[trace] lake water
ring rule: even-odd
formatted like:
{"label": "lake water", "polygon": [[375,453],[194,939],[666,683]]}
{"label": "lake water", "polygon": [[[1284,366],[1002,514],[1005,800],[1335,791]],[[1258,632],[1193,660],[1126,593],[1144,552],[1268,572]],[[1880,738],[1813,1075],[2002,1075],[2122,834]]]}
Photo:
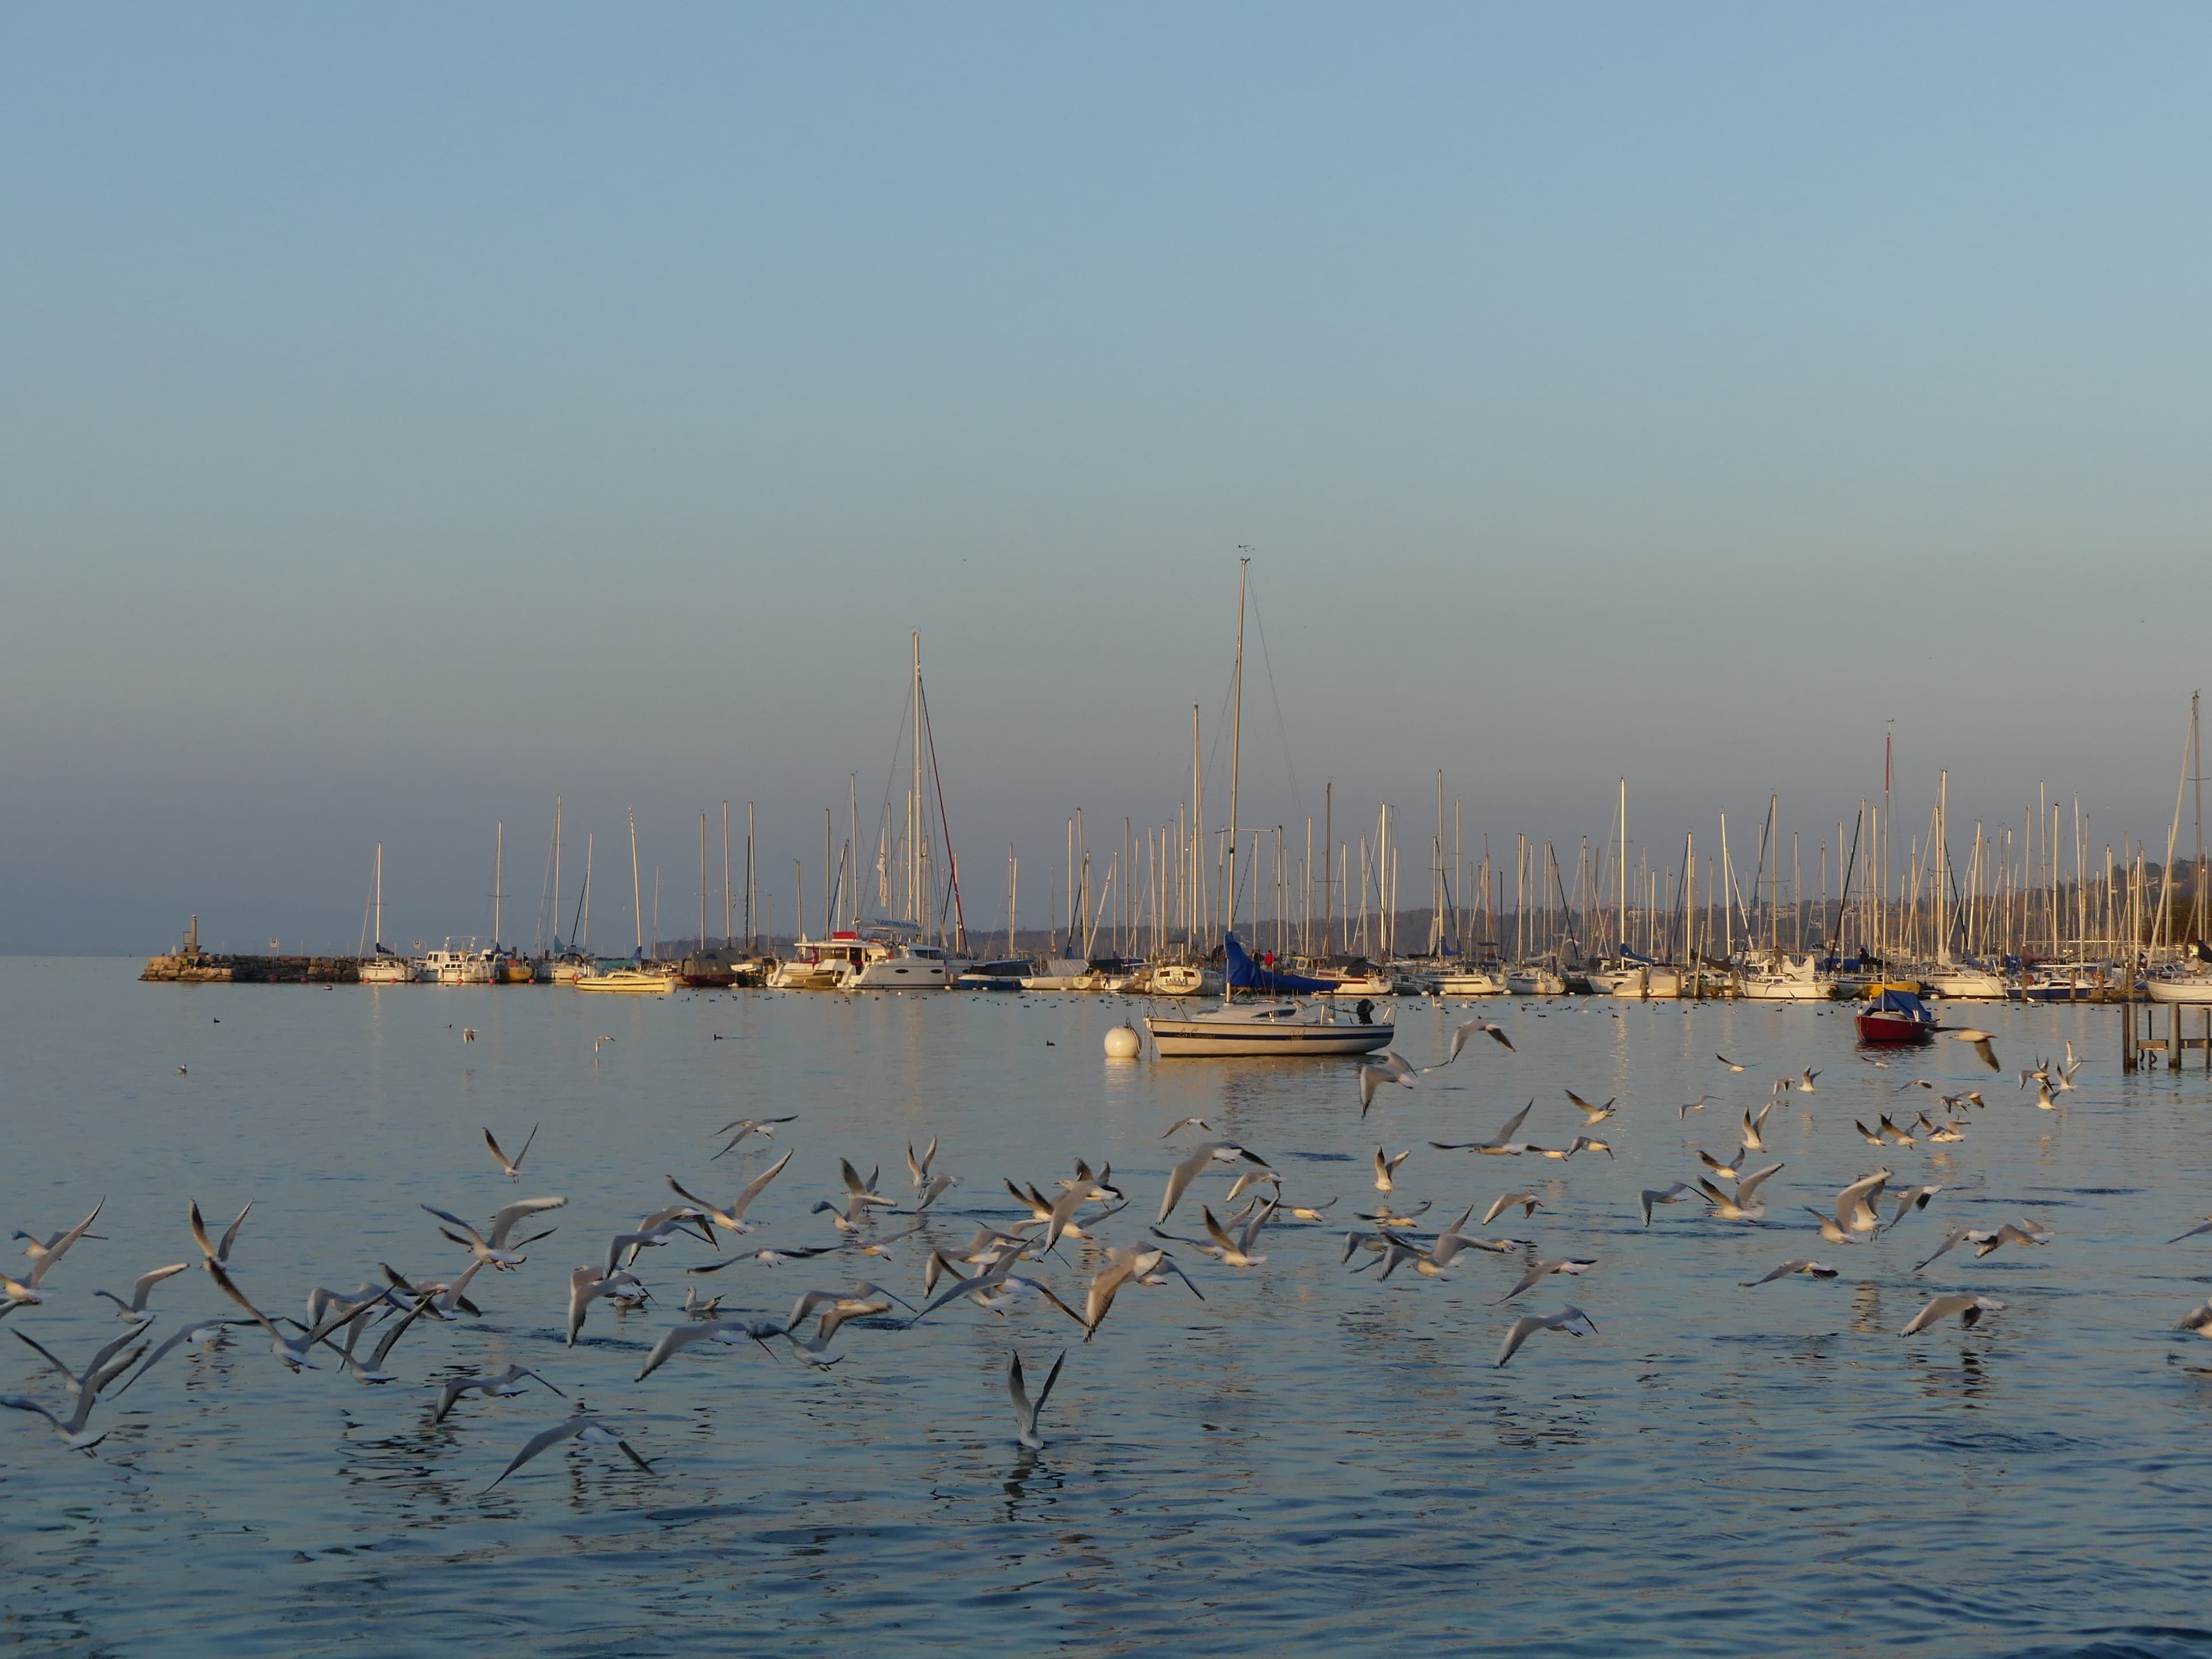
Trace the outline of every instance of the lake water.
{"label": "lake water", "polygon": [[[0,1413],[0,1642],[30,1652],[275,1654],[515,1650],[544,1654],[1422,1651],[2174,1655],[2212,1653],[2206,1469],[2212,1345],[2174,1328],[2212,1283],[2212,1237],[2163,1243],[2212,1210],[2205,1073],[2120,1075],[2115,1009],[1976,1007],[2007,1069],[1992,1076],[1958,1042],[1869,1066],[1842,1007],[1492,1001],[1517,1052],[1485,1042],[1362,1121],[1349,1062],[1103,1061],[1102,1034],[1140,1009],[1116,1000],[975,996],[590,998],[565,990],[139,986],[134,962],[0,961],[0,1226],[52,1233],[106,1198],[100,1223],[0,1334],[0,1389],[64,1405],[63,1384],[5,1331],[28,1332],[76,1363],[124,1328],[93,1291],[195,1255],[184,1221],[189,1197],[219,1226],[252,1198],[234,1273],[266,1309],[298,1315],[307,1287],[464,1266],[419,1204],[481,1217],[520,1194],[569,1198],[520,1272],[477,1279],[481,1319],[416,1324],[393,1351],[390,1386],[283,1368],[257,1332],[210,1352],[182,1348],[94,1417],[113,1431],[92,1457],[69,1453],[28,1413]],[[834,1371],[709,1344],[632,1382],[708,1249],[680,1240],[638,1264],[659,1301],[626,1318],[597,1306],[576,1348],[562,1344],[568,1272],[671,1197],[665,1176],[726,1200],[763,1156],[708,1160],[725,1121],[786,1114],[793,1164],[756,1207],[759,1242],[828,1243],[841,1156],[908,1193],[903,1146],[937,1135],[957,1188],[931,1231],[949,1246],[1017,1215],[1001,1178],[1050,1187],[1079,1156],[1110,1164],[1133,1203],[1101,1229],[1115,1243],[1142,1239],[1175,1153],[1160,1130],[1194,1114],[1271,1159],[1294,1202],[1337,1198],[1337,1225],[1270,1227],[1263,1267],[1235,1271],[1176,1247],[1201,1290],[1126,1290],[1093,1343],[1048,1306],[1000,1317],[959,1302],[915,1329],[848,1327]],[[1382,1144],[1415,1150],[1393,1196],[1440,1219],[1521,1187],[1548,1207],[1487,1228],[1599,1264],[1495,1306],[1528,1257],[1471,1254],[1450,1283],[1353,1273],[1340,1261]],[[1808,1065],[1823,1074],[1768,1119],[1767,1222],[1729,1225],[1679,1203],[1639,1225],[1636,1199],[1735,1146],[1741,1110]],[[572,1443],[484,1492],[526,1439],[569,1411],[543,1390],[430,1415],[446,1376],[529,1364],[625,1433],[655,1470]],[[842,1257],[714,1274],[726,1311],[779,1317],[800,1290],[872,1278],[915,1299],[922,1255]],[[1824,1245],[1803,1212],[1879,1164],[1944,1188],[1927,1210],[1870,1244]],[[1533,1096],[1526,1138],[1559,1146],[1582,1127],[1562,1090],[1621,1103],[1600,1130],[1617,1157],[1478,1158],[1425,1143],[1483,1139]],[[1875,1152],[1851,1122],[1940,1108],[1913,1077],[1987,1094],[1959,1145]],[[1066,1347],[1039,1453],[1018,1449],[1003,1379],[1016,1350],[1036,1382]],[[1953,1225],[2044,1219],[2052,1242],[1913,1267]],[[1978,1327],[1897,1335],[1930,1292],[1978,1289],[2008,1304]],[[2039,1112],[2011,1073],[2071,1040],[2087,1062],[2057,1111]],[[1517,1306],[1549,1314],[1571,1300],[1596,1322],[1593,1337],[1538,1333],[1504,1370],[1492,1363]],[[197,1269],[155,1290],[156,1337],[230,1306]],[[1396,1047],[1425,1065],[1467,1012],[1407,1001]],[[485,1152],[485,1126],[510,1150],[542,1124],[519,1186]],[[1206,1176],[1168,1225],[1192,1236],[1226,1182]],[[1844,1273],[1739,1287],[1793,1255]],[[1062,1249],[1043,1276],[1076,1302],[1089,1270]]]}

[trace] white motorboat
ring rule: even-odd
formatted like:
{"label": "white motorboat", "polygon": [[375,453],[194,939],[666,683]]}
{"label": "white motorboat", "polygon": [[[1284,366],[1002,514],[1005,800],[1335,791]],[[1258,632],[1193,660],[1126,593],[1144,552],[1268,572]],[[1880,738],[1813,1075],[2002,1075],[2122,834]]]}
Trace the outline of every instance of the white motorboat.
{"label": "white motorboat", "polygon": [[1924,975],[1924,981],[1933,995],[1948,1000],[2005,1000],[2009,991],[2002,975],[1985,970],[1953,967],[1937,967]]}
{"label": "white motorboat", "polygon": [[1447,969],[1433,977],[1435,994],[1443,997],[1474,997],[1503,994],[1506,987],[1498,975],[1477,968],[1467,967]]}
{"label": "white motorboat", "polygon": [[1339,1009],[1320,1001],[1287,1000],[1253,1004],[1227,1004],[1183,1017],[1149,1017],[1144,1021],[1160,1057],[1237,1056],[1303,1057],[1367,1054],[1387,1046],[1395,1037],[1395,1024],[1389,1019],[1368,1023],[1339,1016]]}
{"label": "white motorboat", "polygon": [[[1747,999],[1766,1000],[1827,1000],[1833,995],[1833,980],[1818,973],[1813,956],[1795,962],[1784,955],[1778,957],[1774,965],[1747,971],[1740,981],[1741,994]],[[2001,983],[1996,995],[2002,995]]]}
{"label": "white motorboat", "polygon": [[966,964],[956,963],[941,946],[915,944],[898,945],[880,957],[871,956],[860,964],[860,970],[851,981],[851,988],[904,990],[947,988],[957,978]]}
{"label": "white motorboat", "polygon": [[1223,989],[1219,975],[1212,969],[1199,964],[1179,963],[1155,964],[1150,970],[1146,990],[1152,995],[1182,997],[1217,994]]}
{"label": "white motorboat", "polygon": [[472,939],[468,948],[456,950],[449,938],[442,948],[426,952],[422,959],[420,977],[423,981],[443,986],[489,984],[493,979],[493,951],[476,949]]}
{"label": "white motorboat", "polygon": [[767,981],[769,988],[817,991],[837,991],[853,988],[870,963],[891,960],[893,948],[879,940],[865,939],[851,930],[836,930],[826,939],[795,939],[793,956],[781,962]]}
{"label": "white motorboat", "polygon": [[1565,977],[1545,963],[1522,963],[1508,969],[1505,978],[1507,990],[1514,995],[1555,997],[1565,994]]}

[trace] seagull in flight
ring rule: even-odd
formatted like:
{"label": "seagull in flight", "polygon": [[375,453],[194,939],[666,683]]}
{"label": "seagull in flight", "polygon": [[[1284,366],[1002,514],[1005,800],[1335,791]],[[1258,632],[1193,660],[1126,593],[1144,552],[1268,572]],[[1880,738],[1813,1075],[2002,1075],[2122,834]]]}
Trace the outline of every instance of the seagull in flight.
{"label": "seagull in flight", "polygon": [[483,1129],[483,1139],[492,1155],[510,1179],[519,1178],[520,1169],[534,1139],[538,1126],[534,1124],[520,1151],[511,1159],[505,1155],[488,1127]]}
{"label": "seagull in flight", "polygon": [[537,1455],[567,1439],[577,1439],[588,1445],[601,1448],[617,1448],[642,1472],[652,1474],[652,1465],[635,1450],[624,1438],[595,1418],[580,1412],[565,1422],[540,1432],[528,1440],[503,1472],[484,1489],[488,1492]]}
{"label": "seagull in flight", "polygon": [[1011,1358],[1006,1389],[1016,1415],[1018,1443],[1025,1449],[1042,1449],[1044,1444],[1038,1430],[1039,1419],[1066,1358],[1066,1350],[1062,1350],[1034,1401],[1030,1399],[1025,1389],[1024,1371],[1018,1352]]}

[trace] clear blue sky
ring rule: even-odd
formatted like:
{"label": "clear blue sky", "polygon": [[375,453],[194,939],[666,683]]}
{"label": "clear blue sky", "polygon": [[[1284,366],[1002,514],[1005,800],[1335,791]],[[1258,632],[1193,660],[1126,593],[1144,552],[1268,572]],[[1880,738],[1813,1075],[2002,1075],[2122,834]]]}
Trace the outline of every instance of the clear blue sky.
{"label": "clear blue sky", "polygon": [[2211,610],[2211,14],[2198,7],[14,7],[0,42],[0,950],[149,949],[198,910],[211,939],[355,941],[374,842],[386,842],[389,937],[485,933],[493,821],[509,825],[509,890],[535,901],[555,791],[606,851],[634,802],[670,933],[693,907],[697,811],[757,802],[764,880],[787,920],[793,857],[819,865],[819,813],[859,771],[864,820],[881,802],[917,626],[973,915],[997,910],[1006,843],[1023,848],[1025,920],[1040,923],[1066,814],[1158,820],[1183,793],[1192,703],[1212,723],[1227,684],[1238,544],[1252,544],[1276,692],[1248,684],[1246,823],[1299,822],[1334,776],[1343,821],[1400,804],[1413,900],[1440,766],[1474,837],[1602,836],[1624,772],[1638,842],[1759,817],[1772,790],[1809,849],[1873,790],[1893,718],[1907,830],[1948,766],[1956,819],[2017,817],[2039,781],[2088,800],[2095,837],[2163,837]]}

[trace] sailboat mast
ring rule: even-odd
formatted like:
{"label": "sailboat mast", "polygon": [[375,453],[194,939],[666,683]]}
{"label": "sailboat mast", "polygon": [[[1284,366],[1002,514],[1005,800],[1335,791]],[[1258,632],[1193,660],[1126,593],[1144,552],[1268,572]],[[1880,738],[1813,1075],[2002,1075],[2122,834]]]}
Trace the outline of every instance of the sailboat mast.
{"label": "sailboat mast", "polygon": [[642,961],[644,951],[643,913],[635,824],[635,811],[632,806],[629,811],[629,841],[633,867],[634,921],[637,958]]}
{"label": "sailboat mast", "polygon": [[374,880],[374,944],[380,955],[381,950],[382,906],[381,896],[381,841],[376,844]]}
{"label": "sailboat mast", "polygon": [[699,876],[696,951],[703,955],[707,950],[705,929],[706,915],[707,866],[707,815],[702,811],[699,817]]}
{"label": "sailboat mast", "polygon": [[924,939],[929,906],[923,887],[924,872],[921,848],[923,816],[922,772],[922,713],[919,630],[912,633],[912,787],[909,805],[912,917],[917,927],[916,940]]}
{"label": "sailboat mast", "polygon": [[492,895],[494,908],[492,945],[495,951],[498,950],[501,933],[501,903],[503,884],[503,821],[496,821],[495,825],[495,851],[494,890]]}
{"label": "sailboat mast", "polygon": [[730,848],[729,836],[729,803],[726,800],[721,804],[724,931],[722,937],[723,945],[726,951],[730,942],[732,912]]}
{"label": "sailboat mast", "polygon": [[579,951],[586,950],[588,941],[589,909],[595,846],[595,832],[587,832],[586,874],[580,893],[577,922],[574,927],[572,942]]}
{"label": "sailboat mast", "polygon": [[1237,894],[1237,857],[1238,840],[1239,764],[1241,755],[1241,690],[1246,583],[1249,556],[1240,557],[1240,573],[1237,651],[1233,681],[1231,793],[1229,832],[1224,933],[1234,932]]}
{"label": "sailboat mast", "polygon": [[562,883],[562,797],[556,793],[554,833],[553,912],[554,938],[553,948],[557,955],[559,950],[558,915],[561,903]]}

